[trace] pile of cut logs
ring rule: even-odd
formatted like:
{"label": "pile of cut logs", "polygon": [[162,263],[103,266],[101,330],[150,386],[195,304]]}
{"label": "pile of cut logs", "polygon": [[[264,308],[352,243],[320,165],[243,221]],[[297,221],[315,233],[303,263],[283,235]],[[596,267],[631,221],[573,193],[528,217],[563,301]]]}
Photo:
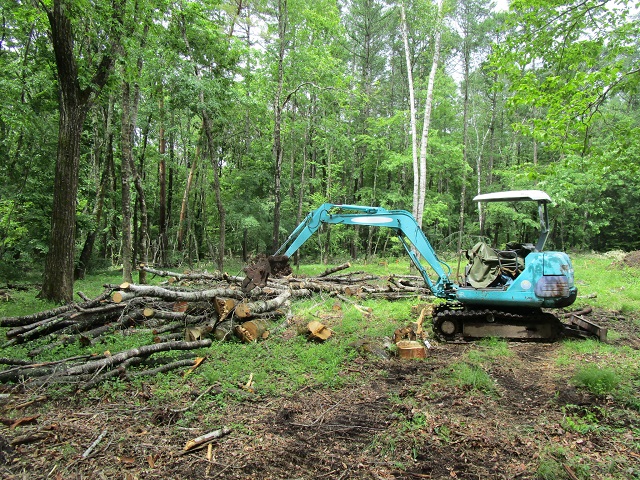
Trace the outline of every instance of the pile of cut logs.
{"label": "pile of cut logs", "polygon": [[[139,267],[151,274],[166,279],[158,286],[133,284],[105,285],[104,293],[92,299],[78,292],[83,301],[26,316],[0,318],[0,327],[6,328],[7,341],[1,347],[30,343],[28,359],[0,358],[0,365],[6,366],[0,373],[0,383],[28,382],[34,385],[73,383],[85,391],[113,376],[140,376],[186,367],[195,368],[199,362],[197,350],[210,346],[213,340],[223,340],[238,337],[244,342],[266,338],[264,329],[256,332],[252,327],[268,321],[283,319],[285,326],[290,314],[290,302],[294,298],[320,293],[332,295],[361,309],[356,300],[365,297],[382,297],[390,299],[429,294],[419,277],[403,276],[384,279],[361,272],[334,275],[349,268],[350,264],[343,264],[314,277],[302,278],[270,278],[265,286],[246,292],[240,287],[244,278],[221,273],[179,273],[159,270],[146,266]],[[117,353],[106,352],[100,355],[81,355],[53,362],[34,361],[43,351],[75,344],[90,346],[100,342],[105,335],[120,334],[125,335],[131,332],[149,332],[150,344]],[[170,350],[184,350],[183,357],[155,355]],[[131,373],[127,368],[134,365],[141,367]]]}

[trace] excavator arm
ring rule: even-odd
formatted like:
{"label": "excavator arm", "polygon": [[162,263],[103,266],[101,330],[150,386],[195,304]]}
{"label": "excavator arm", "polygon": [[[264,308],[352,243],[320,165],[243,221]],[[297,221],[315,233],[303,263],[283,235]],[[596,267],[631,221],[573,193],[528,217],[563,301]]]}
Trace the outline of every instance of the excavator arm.
{"label": "excavator arm", "polygon": [[[440,260],[411,213],[404,210],[389,210],[379,207],[352,205],[341,205],[326,203],[310,213],[306,217],[291,234],[274,256],[282,255],[290,257],[324,224],[362,225],[366,226],[385,227],[393,229],[429,288],[435,296],[452,300],[456,298],[456,286],[450,279],[451,269],[447,264]],[[434,280],[430,277],[428,272],[418,259],[420,255],[438,277]]]}

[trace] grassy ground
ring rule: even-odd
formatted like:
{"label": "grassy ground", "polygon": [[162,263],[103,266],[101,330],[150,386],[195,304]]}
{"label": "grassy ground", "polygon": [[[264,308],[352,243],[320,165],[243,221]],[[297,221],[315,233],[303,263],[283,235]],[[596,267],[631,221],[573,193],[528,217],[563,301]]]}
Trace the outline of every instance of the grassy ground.
{"label": "grassy ground", "polygon": [[[567,340],[550,344],[523,344],[491,339],[465,345],[433,343],[426,360],[407,361],[388,356],[382,340],[413,320],[409,310],[419,299],[361,302],[373,309],[373,315],[365,315],[348,304],[336,305],[335,298],[320,295],[294,303],[292,322],[274,324],[269,340],[253,344],[217,343],[201,353],[207,360],[191,375],[176,372],[145,379],[114,380],[81,395],[70,386],[48,389],[25,386],[0,399],[0,416],[10,424],[20,419],[38,416],[35,424],[0,427],[0,475],[6,478],[251,478],[606,478],[617,479],[640,478],[640,293],[640,269],[622,265],[615,256],[574,256],[579,295],[577,307],[594,307],[593,318],[609,328],[609,342]],[[22,315],[52,307],[35,299],[35,290],[11,291],[0,307],[0,317]],[[180,455],[186,440],[223,426],[231,427],[232,433],[213,444],[212,450]],[[335,332],[330,340],[316,345],[297,334],[298,327],[316,318]],[[113,335],[91,353],[115,352],[149,340],[144,334]],[[382,260],[352,267],[381,275],[410,273],[408,261]],[[101,293],[103,283],[119,283],[119,273],[111,270],[78,283],[75,288],[92,297]],[[44,352],[37,360],[47,361],[87,352],[80,346]],[[17,436],[35,432],[46,434],[43,440],[10,446]],[[18,346],[3,349],[0,357],[26,358],[27,348]],[[305,265],[295,274],[310,275],[324,271],[325,265]],[[107,433],[86,459],[82,456],[103,431]],[[26,407],[19,405],[42,399]]]}

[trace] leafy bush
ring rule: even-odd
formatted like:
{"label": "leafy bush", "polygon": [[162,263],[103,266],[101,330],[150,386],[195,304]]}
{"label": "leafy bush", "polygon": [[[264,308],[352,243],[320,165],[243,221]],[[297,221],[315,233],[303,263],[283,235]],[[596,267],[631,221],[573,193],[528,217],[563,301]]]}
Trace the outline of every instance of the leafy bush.
{"label": "leafy bush", "polygon": [[589,365],[579,369],[574,376],[574,381],[576,385],[588,389],[592,394],[601,395],[612,393],[617,388],[621,381],[621,378],[613,368],[607,367],[601,368],[595,365]]}

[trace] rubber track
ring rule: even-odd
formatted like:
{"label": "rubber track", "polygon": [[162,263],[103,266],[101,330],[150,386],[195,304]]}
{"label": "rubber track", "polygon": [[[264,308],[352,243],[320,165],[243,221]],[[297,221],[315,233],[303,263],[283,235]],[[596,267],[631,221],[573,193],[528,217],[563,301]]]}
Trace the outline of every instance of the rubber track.
{"label": "rubber track", "polygon": [[[556,334],[549,338],[542,338],[530,339],[516,338],[512,340],[542,342],[555,340],[561,336],[563,331],[563,325],[558,318],[552,314],[540,311],[512,312],[494,309],[488,309],[470,310],[466,309],[462,306],[453,304],[443,304],[433,313],[433,330],[436,337],[445,342],[453,342],[458,343],[465,340],[461,332],[462,328],[465,323],[489,324],[487,317],[492,314],[495,323],[521,326],[531,326],[532,328],[544,324],[550,324],[555,327]],[[446,335],[439,330],[439,325],[447,319],[452,319],[459,325],[458,332],[452,336]],[[470,337],[476,339],[480,337]]]}

